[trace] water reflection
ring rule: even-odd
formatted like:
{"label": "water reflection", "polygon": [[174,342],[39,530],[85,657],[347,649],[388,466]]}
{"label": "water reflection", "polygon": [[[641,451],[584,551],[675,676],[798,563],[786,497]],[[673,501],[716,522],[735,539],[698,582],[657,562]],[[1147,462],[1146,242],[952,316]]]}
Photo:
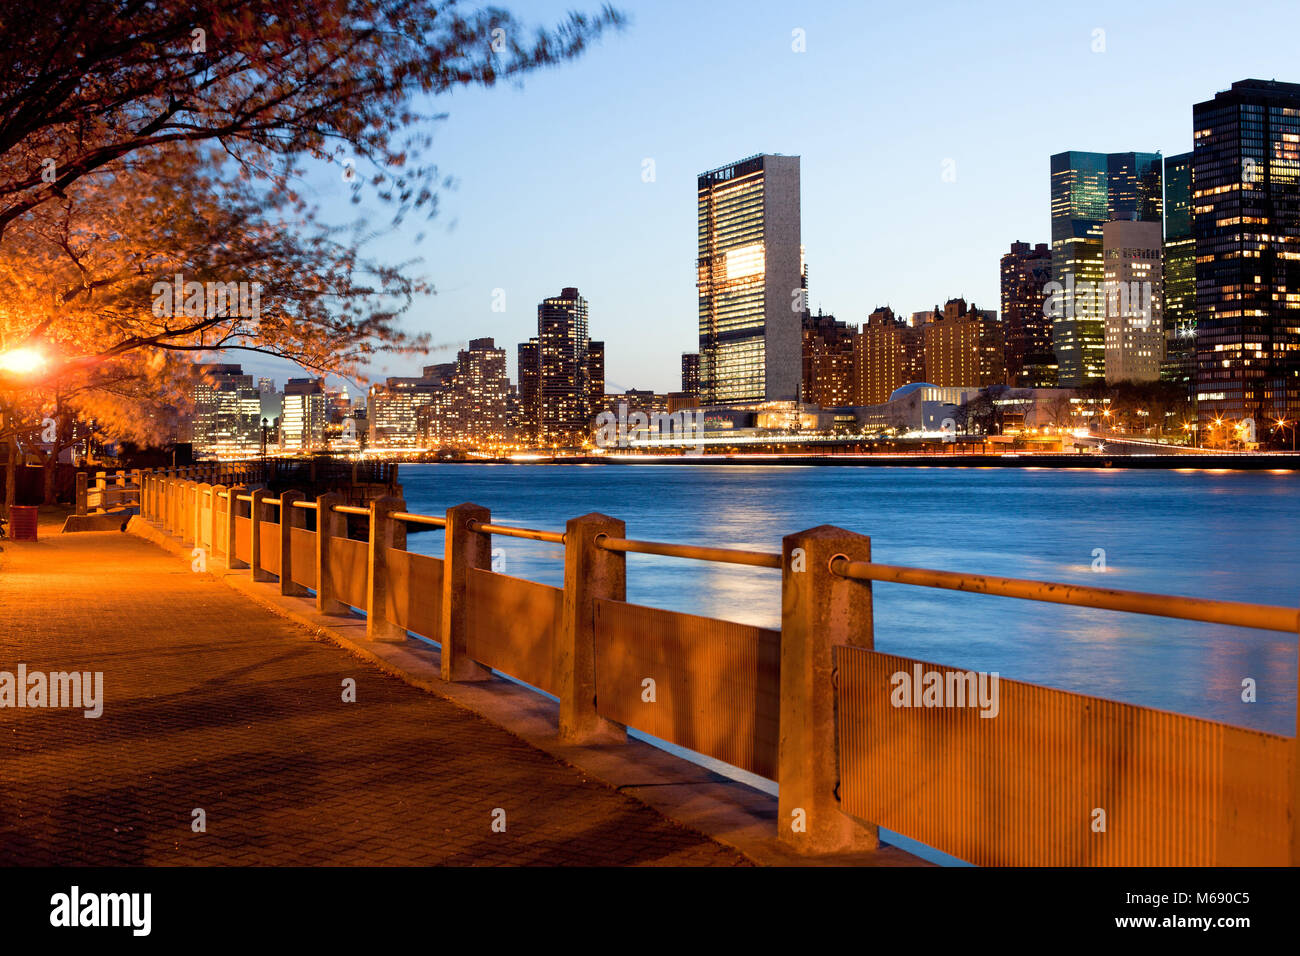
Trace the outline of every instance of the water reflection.
{"label": "water reflection", "polygon": [[[1292,606],[1300,605],[1300,568],[1294,531],[1300,524],[1300,474],[1138,471],[816,467],[403,465],[401,476],[409,510],[437,514],[468,500],[492,507],[494,521],[557,530],[571,517],[597,510],[626,520],[629,537],[776,551],[784,534],[825,523],[871,535],[874,559],[887,563]],[[876,647],[944,664],[999,672],[1004,676],[1290,735],[1295,713],[1296,639],[1280,634],[898,585],[875,585]],[[629,601],[768,627],[780,624],[779,574],[775,571],[631,554],[628,578]],[[560,587],[563,580],[563,550],[552,544],[497,537],[507,573]],[[440,556],[442,534],[411,535],[411,549]],[[1256,704],[1241,701],[1242,679],[1251,677],[1260,685]],[[1097,548],[1105,552],[1105,572],[1094,571]]]}

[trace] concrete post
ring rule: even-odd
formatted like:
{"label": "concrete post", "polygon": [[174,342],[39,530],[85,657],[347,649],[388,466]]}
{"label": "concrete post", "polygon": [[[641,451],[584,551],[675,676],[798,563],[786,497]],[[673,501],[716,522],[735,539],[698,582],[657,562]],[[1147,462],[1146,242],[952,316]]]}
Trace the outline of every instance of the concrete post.
{"label": "concrete post", "polygon": [[84,517],[87,513],[87,474],[79,471],[76,475],[76,514]]}
{"label": "concrete post", "polygon": [[226,516],[225,541],[226,545],[226,565],[228,569],[234,570],[248,567],[247,563],[237,557],[237,519],[241,503],[238,501],[238,497],[247,493],[248,489],[243,484],[236,484],[228,487],[228,508]]}
{"label": "concrete post", "polygon": [[598,716],[596,709],[595,657],[595,603],[598,598],[626,601],[626,561],[624,553],[606,551],[596,546],[596,536],[625,537],[625,522],[601,514],[593,513],[567,521],[566,525],[562,628],[557,642],[554,674],[560,703],[559,720],[560,738],[573,742],[585,742],[598,738],[622,741],[626,739],[626,728]]}
{"label": "concrete post", "polygon": [[491,536],[471,531],[467,524],[472,521],[490,523],[490,509],[468,503],[448,509],[446,516],[441,633],[441,677],[449,681],[478,681],[491,679],[491,670],[469,657],[466,648],[470,609],[467,594],[468,573],[471,568],[489,569],[491,564]]}
{"label": "concrete post", "polygon": [[333,508],[344,503],[344,498],[340,493],[331,492],[317,497],[316,576],[316,610],[322,614],[347,615],[351,613],[349,607],[335,597],[337,591],[332,574],[330,539],[334,537],[347,537],[347,516],[333,512]]}
{"label": "concrete post", "polygon": [[218,518],[218,509],[221,505],[222,501],[221,495],[227,491],[225,484],[217,484],[212,486],[211,493],[211,507],[209,513],[208,535],[210,542],[209,554],[208,558],[210,567],[214,564],[216,552],[226,544],[227,522],[224,516]]}
{"label": "concrete post", "polygon": [[212,486],[205,482],[196,486],[194,525],[194,543],[196,547],[204,548],[206,559],[211,559],[211,545],[204,541],[204,528],[211,528],[211,512],[206,522],[203,516],[203,508],[205,504],[210,502],[210,493]]}
{"label": "concrete post", "polygon": [[266,490],[260,487],[251,493],[252,500],[250,508],[250,560],[251,574],[254,581],[266,582],[271,581],[272,577],[267,571],[263,570],[261,561],[262,555],[261,525],[264,518]]}
{"label": "concrete post", "polygon": [[878,845],[877,826],[856,821],[840,811],[835,688],[832,650],[835,645],[874,646],[871,583],[841,577],[830,572],[830,559],[841,554],[852,560],[870,561],[870,538],[843,529],[824,525],[783,538],[781,655],[780,659],[779,788],[778,832],[780,839],[798,851],[808,853],[875,849]]}
{"label": "concrete post", "polygon": [[306,588],[293,580],[293,528],[305,528],[306,520],[306,513],[304,509],[294,507],[293,502],[303,500],[304,496],[302,492],[294,490],[287,490],[280,495],[280,594],[291,596],[304,596],[308,593]]}
{"label": "concrete post", "polygon": [[391,512],[405,511],[405,501],[391,497],[382,497],[370,500],[367,606],[367,637],[372,640],[404,642],[407,636],[405,628],[389,618],[386,611],[389,592],[388,549],[406,550],[406,527],[404,522],[390,518]]}
{"label": "concrete post", "polygon": [[192,538],[194,527],[193,506],[196,484],[193,480],[188,480],[183,483],[181,490],[181,521],[177,532],[183,544],[188,543]]}

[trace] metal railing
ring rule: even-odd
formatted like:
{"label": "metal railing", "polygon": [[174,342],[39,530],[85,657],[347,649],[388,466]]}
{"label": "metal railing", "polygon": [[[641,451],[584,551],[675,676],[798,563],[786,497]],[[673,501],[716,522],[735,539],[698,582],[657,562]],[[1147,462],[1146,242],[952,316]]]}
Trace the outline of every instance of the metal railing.
{"label": "metal railing", "polygon": [[[630,539],[621,521],[598,514],[570,520],[562,532],[495,523],[486,508],[462,504],[440,517],[409,512],[400,498],[380,498],[365,508],[344,504],[339,495],[270,497],[216,486],[205,496],[193,480],[145,475],[145,518],[270,583],[278,575],[282,595],[313,596],[321,613],[365,612],[371,640],[405,640],[409,631],[439,643],[440,669],[447,680],[478,680],[497,669],[560,698],[560,735],[579,741],[628,726],[780,782],[778,836],[801,850],[847,849],[872,844],[878,824],[979,863],[1300,863],[1300,755],[1295,738],[992,677],[1005,696],[998,720],[982,720],[974,709],[933,709],[896,702],[898,675],[961,671],[874,651],[872,584],[891,583],[1226,625],[1300,635],[1300,609],[882,564],[871,559],[869,537],[825,526],[785,537],[781,553]],[[782,628],[771,630],[626,603],[627,553],[781,570]],[[565,570],[563,589],[511,577],[491,569],[492,535],[562,544]],[[432,558],[406,550],[407,524],[444,528],[444,558]],[[1066,796],[1112,814],[1110,836],[1098,840]],[[348,516],[367,516],[366,541],[348,538]],[[279,504],[280,521],[251,503]],[[647,679],[659,697],[644,699]]]}

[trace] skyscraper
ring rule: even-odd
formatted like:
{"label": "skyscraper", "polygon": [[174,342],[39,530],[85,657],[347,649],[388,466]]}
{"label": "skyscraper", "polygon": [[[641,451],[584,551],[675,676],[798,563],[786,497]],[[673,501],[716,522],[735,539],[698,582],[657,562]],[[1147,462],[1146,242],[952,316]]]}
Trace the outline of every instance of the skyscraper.
{"label": "skyscraper", "polygon": [[1193,230],[1192,181],[1193,152],[1167,157],[1165,164],[1165,222],[1163,280],[1164,327],[1166,356],[1161,373],[1162,379],[1183,385],[1191,392],[1195,377],[1195,333],[1196,327],[1195,304],[1196,248]]}
{"label": "skyscraper", "polygon": [[1105,377],[1108,384],[1123,382],[1149,382],[1158,380],[1165,353],[1162,298],[1163,290],[1162,270],[1163,244],[1161,223],[1114,220],[1103,225],[1103,251],[1105,294]]}
{"label": "skyscraper", "polygon": [[518,380],[518,391],[517,438],[522,444],[537,443],[539,439],[539,377],[540,371],[538,347],[538,339],[534,336],[527,342],[519,344],[517,350]]}
{"label": "skyscraper", "polygon": [[1300,84],[1255,80],[1236,81],[1231,89],[1193,107],[1194,144],[1192,177],[1196,255],[1196,392],[1200,421],[1222,417],[1233,419],[1253,418],[1261,437],[1271,417],[1295,419],[1300,415]]}
{"label": "skyscraper", "polygon": [[323,386],[323,380],[314,378],[288,379],[282,399],[282,410],[280,416],[280,446],[282,450],[302,451],[315,449],[323,446],[326,420],[326,398]]}
{"label": "skyscraper", "polygon": [[806,316],[803,321],[803,377],[801,395],[803,401],[826,408],[854,405],[857,328],[830,316],[819,314],[815,316]]}
{"label": "skyscraper", "polygon": [[250,375],[245,375],[239,364],[211,364],[198,367],[199,376],[194,383],[193,449],[196,459],[254,454],[260,451],[261,434],[260,425],[261,398]]}
{"label": "skyscraper", "polygon": [[700,356],[698,352],[683,353],[681,359],[681,392],[698,397],[700,389]]}
{"label": "skyscraper", "polygon": [[1001,258],[1001,306],[1006,338],[1006,361],[1009,384],[1023,385],[1026,357],[1036,357],[1051,351],[1051,324],[1044,312],[1048,283],[1052,281],[1051,271],[1052,255],[1047,243],[1040,243],[1031,247],[1028,242],[1012,242],[1009,252]]}
{"label": "skyscraper", "polygon": [[577,445],[587,438],[591,421],[604,395],[604,343],[590,341],[588,304],[575,287],[565,287],[559,295],[545,299],[538,305],[538,335],[518,347],[521,420],[525,440],[554,445]]}
{"label": "skyscraper", "polygon": [[1107,154],[1071,151],[1051,156],[1051,209],[1052,279],[1063,292],[1052,315],[1053,347],[1059,366],[1060,384],[1065,387],[1078,387],[1104,377],[1104,347],[1102,225],[1110,220],[1163,221],[1162,159],[1158,153],[1131,152]]}
{"label": "skyscraper", "polygon": [[801,320],[806,308],[800,232],[800,175],[799,156],[757,155],[698,176],[698,239],[697,280],[699,313],[701,404],[728,404],[797,399],[801,382]]}
{"label": "skyscraper", "polygon": [[[884,404],[895,390],[909,383],[908,333],[915,331],[895,316],[893,310],[887,306],[875,309],[869,316],[856,339],[855,384],[853,405],[873,405]],[[918,333],[912,338],[920,338]]]}

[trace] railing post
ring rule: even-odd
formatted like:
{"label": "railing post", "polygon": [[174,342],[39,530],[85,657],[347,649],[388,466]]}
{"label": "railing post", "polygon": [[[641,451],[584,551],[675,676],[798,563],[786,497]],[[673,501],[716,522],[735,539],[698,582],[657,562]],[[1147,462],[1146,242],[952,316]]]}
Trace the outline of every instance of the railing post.
{"label": "railing post", "polygon": [[226,551],[226,565],[228,569],[234,570],[248,567],[247,563],[238,557],[237,540],[237,521],[240,504],[237,497],[247,493],[247,488],[239,484],[229,486],[228,495],[225,535]]}
{"label": "railing post", "polygon": [[98,510],[102,511],[106,511],[106,481],[105,472],[101,471],[96,473],[96,489],[98,493],[98,499],[99,505]]}
{"label": "railing post", "polygon": [[446,513],[440,662],[442,679],[450,681],[478,681],[491,679],[491,670],[469,657],[466,649],[469,617],[473,610],[468,604],[467,586],[470,568],[488,569],[491,563],[491,535],[470,531],[469,522],[490,523],[490,509],[469,503],[449,508]]}
{"label": "railing post", "polygon": [[87,474],[79,471],[76,475],[76,514],[84,517],[87,513]]}
{"label": "railing post", "polygon": [[337,592],[333,576],[330,541],[331,537],[347,537],[347,517],[332,510],[344,501],[342,494],[332,492],[317,496],[316,574],[316,610],[322,614],[350,615],[350,608],[334,596]]}
{"label": "railing post", "polygon": [[250,558],[251,576],[254,581],[266,582],[271,580],[271,575],[261,567],[262,550],[261,527],[265,505],[266,489],[260,488],[251,492],[250,519]]}
{"label": "railing post", "polygon": [[194,546],[203,550],[205,558],[205,562],[211,559],[212,544],[205,543],[203,533],[205,527],[211,528],[211,511],[209,516],[209,520],[205,523],[203,519],[203,504],[209,497],[208,493],[212,486],[206,482],[198,485],[196,489],[195,498],[194,533]]}
{"label": "railing post", "polygon": [[226,520],[218,520],[218,509],[222,493],[226,492],[226,486],[222,484],[212,485],[211,494],[211,506],[209,514],[209,536],[210,542],[208,558],[210,567],[214,560],[219,547],[224,545],[227,526]]}
{"label": "railing post", "polygon": [[390,590],[388,549],[406,550],[406,527],[404,522],[390,518],[391,512],[405,511],[405,502],[399,498],[382,497],[370,500],[367,602],[367,637],[372,640],[401,642],[406,640],[406,630],[388,616]]}
{"label": "railing post", "polygon": [[800,852],[813,853],[875,849],[878,845],[878,827],[857,821],[840,810],[835,677],[833,671],[833,648],[837,645],[873,646],[872,592],[869,583],[841,577],[830,571],[831,559],[842,554],[850,560],[870,561],[870,538],[843,529],[824,525],[784,537],[782,560],[782,607],[778,773],[779,787],[778,833],[781,840]]}
{"label": "railing post", "polygon": [[196,482],[188,480],[182,485],[181,498],[181,523],[178,531],[182,544],[189,543],[192,537],[194,529],[194,520],[192,511],[195,494]]}
{"label": "railing post", "polygon": [[561,738],[573,742],[582,742],[598,738],[626,739],[626,728],[597,714],[596,704],[595,659],[595,604],[597,599],[626,601],[626,559],[623,553],[604,550],[597,545],[597,536],[624,537],[626,526],[622,521],[597,512],[568,520],[566,525],[562,628],[557,640],[554,677],[560,702],[559,733]]}
{"label": "railing post", "polygon": [[131,473],[131,482],[135,485],[136,491],[136,505],[138,513],[144,515],[144,499],[143,474],[140,469],[134,469]]}
{"label": "railing post", "polygon": [[305,528],[306,515],[304,510],[293,506],[294,501],[303,500],[304,496],[302,492],[295,490],[287,490],[280,495],[280,594],[291,596],[306,596],[307,589],[293,580],[293,528]]}

